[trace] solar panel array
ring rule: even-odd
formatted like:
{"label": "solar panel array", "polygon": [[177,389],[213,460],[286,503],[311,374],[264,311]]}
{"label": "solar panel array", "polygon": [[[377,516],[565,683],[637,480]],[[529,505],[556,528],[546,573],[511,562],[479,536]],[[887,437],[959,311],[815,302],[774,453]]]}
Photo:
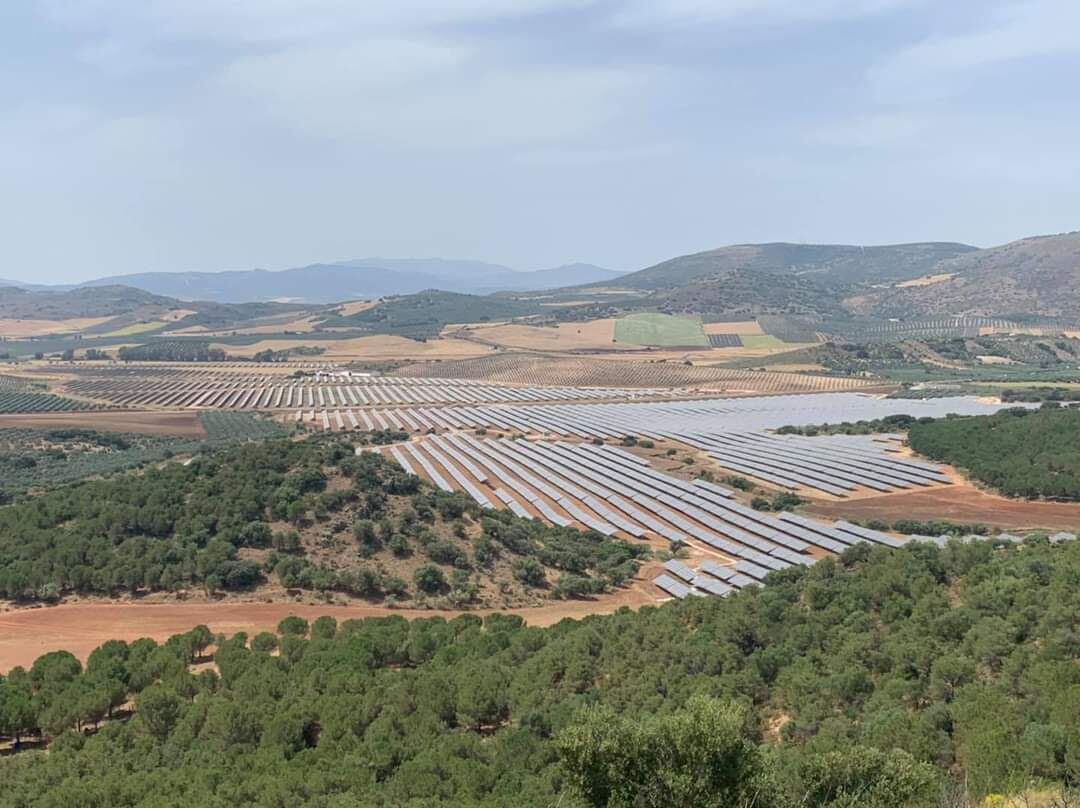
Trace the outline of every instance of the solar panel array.
{"label": "solar panel array", "polygon": [[[373,408],[359,412],[363,428],[426,432],[488,429],[533,436],[567,436],[582,439],[620,440],[626,436],[674,441],[701,450],[731,472],[784,488],[809,489],[842,498],[861,488],[882,493],[949,484],[949,477],[937,466],[898,455],[898,443],[886,439],[842,435],[810,437],[771,434],[763,431],[783,425],[866,420],[897,414],[939,417],[949,413],[976,415],[994,412],[998,408],[968,397],[930,399],[922,401],[885,399],[855,394],[806,395],[626,403],[541,404],[528,406],[476,406]],[[318,424],[318,411],[312,410],[299,416]]]}
{"label": "solar panel array", "polygon": [[235,409],[337,408],[397,405],[445,405],[574,401],[634,398],[671,394],[670,390],[541,386],[519,387],[466,380],[337,375],[319,372],[314,376],[291,378],[272,373],[228,372],[198,367],[189,372],[154,369],[136,373],[119,369],[113,374],[95,371],[83,373],[64,387],[69,392],[118,406]]}
{"label": "solar panel array", "polygon": [[659,538],[692,546],[716,559],[712,564],[725,571],[720,579],[712,566],[702,565],[696,571],[675,560],[666,565],[666,573],[684,581],[691,591],[676,595],[664,580],[657,585],[677,598],[695,594],[721,595],[761,582],[768,573],[797,565],[808,565],[825,553],[837,553],[860,541],[899,546],[896,538],[840,521],[830,525],[785,513],[774,515],[758,512],[736,501],[727,490],[705,481],[689,481],[653,470],[646,461],[617,447],[554,441],[536,441],[481,437],[460,432],[426,436],[400,445],[374,449],[395,458],[409,473],[420,474],[445,491],[463,491],[485,508],[504,507],[525,518],[542,520],[550,524],[578,527],[628,539]]}

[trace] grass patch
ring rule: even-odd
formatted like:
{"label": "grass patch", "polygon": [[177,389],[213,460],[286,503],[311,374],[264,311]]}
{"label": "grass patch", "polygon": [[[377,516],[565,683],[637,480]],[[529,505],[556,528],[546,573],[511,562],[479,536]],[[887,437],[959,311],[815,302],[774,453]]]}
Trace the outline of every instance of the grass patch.
{"label": "grass patch", "polygon": [[165,323],[157,322],[144,322],[142,323],[135,323],[102,335],[104,337],[122,337],[140,334],[161,329]]}
{"label": "grass patch", "polygon": [[660,347],[708,347],[710,343],[702,327],[700,320],[657,313],[635,313],[616,320],[613,341],[637,345]]}

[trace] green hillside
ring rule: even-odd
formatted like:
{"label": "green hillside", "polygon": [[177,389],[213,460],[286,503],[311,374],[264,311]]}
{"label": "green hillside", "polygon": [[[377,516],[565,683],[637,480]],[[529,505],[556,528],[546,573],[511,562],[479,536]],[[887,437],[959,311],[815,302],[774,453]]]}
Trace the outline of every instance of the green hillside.
{"label": "green hillside", "polygon": [[326,317],[323,324],[328,327],[359,327],[369,329],[374,333],[393,334],[417,339],[434,338],[449,324],[498,321],[537,314],[544,310],[535,303],[502,296],[483,296],[430,290],[420,293],[391,298],[373,307],[349,316]]}
{"label": "green hillside", "polygon": [[[0,731],[25,736],[39,726],[54,739],[50,750],[0,758],[3,805],[102,808],[151,805],[472,806],[557,806],[926,808],[982,805],[985,794],[1061,786],[1080,776],[1080,671],[1073,625],[1080,610],[1080,544],[1050,545],[1044,542],[998,549],[984,543],[892,550],[860,546],[838,560],[773,574],[769,586],[722,599],[701,599],[538,629],[507,616],[347,621],[286,619],[277,632],[217,641],[203,628],[159,646],[148,640],[103,645],[84,667],[63,652],[42,656],[30,671],[13,670],[0,685]],[[109,712],[133,697],[135,716],[127,721],[108,721]],[[105,728],[89,736],[69,730],[103,723]],[[188,667],[211,651],[214,667]]]}

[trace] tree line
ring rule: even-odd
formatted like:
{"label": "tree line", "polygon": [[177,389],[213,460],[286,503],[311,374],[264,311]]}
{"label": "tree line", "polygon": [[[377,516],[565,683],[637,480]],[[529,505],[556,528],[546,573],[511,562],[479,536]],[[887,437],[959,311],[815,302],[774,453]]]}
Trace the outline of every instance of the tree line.
{"label": "tree line", "polygon": [[1080,410],[1045,404],[1041,409],[1011,408],[989,416],[951,417],[912,424],[908,433],[909,444],[915,451],[932,459],[961,468],[972,477],[1012,497],[1080,500]]}

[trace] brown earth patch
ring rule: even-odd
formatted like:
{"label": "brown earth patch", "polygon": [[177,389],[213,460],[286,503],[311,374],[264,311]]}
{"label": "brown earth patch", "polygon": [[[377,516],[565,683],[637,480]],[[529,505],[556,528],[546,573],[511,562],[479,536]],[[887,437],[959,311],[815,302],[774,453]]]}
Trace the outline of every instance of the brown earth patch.
{"label": "brown earth patch", "polygon": [[702,328],[707,335],[713,334],[718,335],[728,334],[739,335],[761,335],[765,333],[755,319],[750,321],[736,322],[727,322],[705,323]]}
{"label": "brown earth patch", "polygon": [[806,508],[811,515],[835,519],[878,520],[889,523],[904,520],[928,521],[943,520],[968,524],[984,524],[995,528],[1014,529],[1080,530],[1080,504],[1018,500],[984,492],[966,483],[930,489],[828,502],[815,500]]}
{"label": "brown earth patch", "polygon": [[583,322],[562,323],[552,327],[509,324],[486,326],[471,326],[466,329],[474,337],[503,347],[527,350],[562,351],[601,350],[606,351],[619,350],[623,347],[614,344],[614,319],[602,319]]}
{"label": "brown earth patch", "polygon": [[[159,604],[120,603],[77,603],[48,607],[20,609],[0,613],[0,673],[19,665],[27,667],[43,653],[65,649],[84,661],[97,646],[111,639],[130,641],[143,637],[150,637],[160,642],[203,623],[214,632],[230,635],[243,630],[251,634],[273,630],[284,617],[295,615],[311,620],[328,614],[339,620],[399,615],[409,619],[456,616],[463,611],[386,608],[381,606],[285,603],[231,603],[181,603]],[[655,603],[659,600],[650,582],[636,579],[632,586],[592,600],[557,601],[542,606],[503,610],[471,610],[473,614],[508,613],[521,615],[531,626],[550,626],[566,618],[579,619],[595,614],[610,614],[622,607],[637,608]]]}
{"label": "brown earth patch", "polygon": [[0,414],[0,428],[34,428],[38,429],[81,428],[107,431],[162,435],[172,435],[202,439],[208,437],[196,412],[133,411],[123,412],[110,411],[100,412],[88,411],[86,412],[16,414]]}

